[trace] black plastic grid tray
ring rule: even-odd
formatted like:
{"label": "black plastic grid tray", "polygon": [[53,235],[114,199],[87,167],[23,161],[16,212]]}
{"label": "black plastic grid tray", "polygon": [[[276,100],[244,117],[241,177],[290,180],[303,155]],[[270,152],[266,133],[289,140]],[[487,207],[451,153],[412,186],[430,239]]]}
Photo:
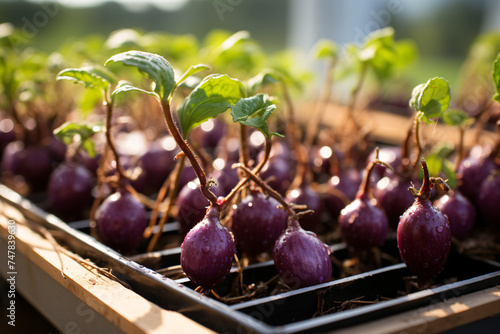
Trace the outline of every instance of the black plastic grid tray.
{"label": "black plastic grid tray", "polygon": [[[495,262],[473,257],[452,253],[444,270],[437,279],[449,276],[455,276],[458,281],[401,296],[394,295],[394,289],[404,289],[404,277],[412,275],[403,263],[388,266],[379,269],[318,285],[231,305],[227,305],[214,299],[201,295],[193,290],[195,286],[187,279],[172,280],[160,274],[156,270],[179,264],[180,249],[176,248],[163,251],[126,257],[107,247],[85,233],[88,223],[84,221],[79,222],[65,223],[53,215],[47,213],[31,202],[5,186],[0,185],[0,199],[10,205],[18,209],[29,219],[42,225],[48,229],[63,232],[65,245],[75,253],[93,260],[96,264],[111,269],[116,277],[130,285],[134,291],[163,308],[179,312],[199,323],[220,333],[287,333],[318,332],[336,329],[384,317],[494,286],[500,285],[500,264]],[[277,274],[272,260],[246,267],[243,276],[248,282],[257,279],[264,280]],[[393,299],[378,302],[353,309],[332,313],[318,314],[319,309],[326,311],[346,300],[350,300],[362,296],[365,301],[383,296]],[[349,254],[344,244],[330,245],[335,257],[343,258]],[[229,284],[237,277],[235,268],[222,284]],[[167,224],[165,231],[172,234],[176,228],[175,224]]]}

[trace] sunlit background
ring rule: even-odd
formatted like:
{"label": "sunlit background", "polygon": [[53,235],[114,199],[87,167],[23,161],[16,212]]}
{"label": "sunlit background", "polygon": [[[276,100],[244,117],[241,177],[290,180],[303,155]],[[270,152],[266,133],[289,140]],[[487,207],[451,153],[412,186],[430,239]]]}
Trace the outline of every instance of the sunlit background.
{"label": "sunlit background", "polygon": [[63,0],[47,2],[42,0],[16,1],[0,0],[0,22],[10,22],[32,38],[32,45],[50,53],[65,43],[70,43],[90,34],[98,34],[105,36],[118,29],[133,28],[143,32],[156,31],[191,35],[200,41],[213,29],[223,29],[232,32],[246,29],[269,53],[287,48],[296,51],[301,65],[316,71],[321,78],[322,66],[310,56],[311,47],[321,38],[329,38],[342,45],[349,43],[360,43],[369,32],[388,25],[395,27],[396,39],[411,38],[416,42],[419,52],[419,61],[407,71],[415,84],[433,76],[444,76],[453,84],[458,79],[458,69],[466,57],[472,42],[481,33],[500,28],[500,2],[493,0],[438,0],[359,0],[355,1],[345,0],[328,1],[324,0],[164,0],[117,0],[113,1],[97,0]]}

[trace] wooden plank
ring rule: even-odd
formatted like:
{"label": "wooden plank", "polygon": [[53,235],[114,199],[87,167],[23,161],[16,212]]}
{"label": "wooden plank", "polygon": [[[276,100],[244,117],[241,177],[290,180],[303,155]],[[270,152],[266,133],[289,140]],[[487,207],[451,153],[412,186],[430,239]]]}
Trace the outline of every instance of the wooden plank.
{"label": "wooden plank", "polygon": [[[152,303],[116,282],[88,270],[71,258],[62,254],[65,278],[61,273],[61,263],[50,242],[21,223],[25,218],[16,210],[0,201],[0,236],[2,246],[6,244],[8,233],[8,220],[12,219],[17,222],[16,259],[19,255],[19,266],[16,277],[17,289],[61,331],[68,332],[68,326],[80,329],[82,333],[95,333],[99,332],[114,333],[118,332],[133,333],[213,333],[213,332],[179,313],[163,309]],[[7,259],[7,252],[3,251],[0,256],[2,275],[8,272],[6,267]],[[45,285],[48,281],[52,285]]]}
{"label": "wooden plank", "polygon": [[450,299],[444,302],[434,304],[421,308],[364,324],[343,329],[335,332],[337,334],[350,334],[365,333],[376,334],[405,333],[409,334],[414,333],[424,333],[428,334],[441,332],[462,326],[466,324],[492,316],[500,314],[500,287],[494,287],[481,291]]}

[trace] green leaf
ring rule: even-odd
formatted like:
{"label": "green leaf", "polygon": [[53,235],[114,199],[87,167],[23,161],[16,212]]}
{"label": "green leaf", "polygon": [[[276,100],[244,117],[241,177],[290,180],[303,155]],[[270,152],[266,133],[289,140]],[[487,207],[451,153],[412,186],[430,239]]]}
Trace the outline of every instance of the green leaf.
{"label": "green leaf", "polygon": [[219,114],[227,110],[245,95],[245,88],[241,82],[226,75],[215,74],[207,77],[198,85],[184,101],[178,111],[179,119],[184,138],[186,138],[190,131],[197,126],[210,118],[214,118]]}
{"label": "green leaf", "polygon": [[448,109],[451,98],[450,93],[451,90],[449,84],[444,78],[431,78],[426,84],[421,84],[415,87],[412,92],[412,96],[410,100],[410,106],[416,111],[421,111],[423,115],[422,119],[431,124],[431,118],[440,117],[445,110]]}
{"label": "green leaf", "polygon": [[231,107],[231,115],[234,122],[238,122],[248,126],[256,127],[260,131],[269,139],[272,135],[283,136],[274,132],[270,132],[267,121],[272,112],[276,109],[276,105],[272,103],[268,96],[264,94],[259,94],[254,96],[240,99],[236,104]]}
{"label": "green leaf", "polygon": [[73,68],[65,69],[59,72],[56,78],[58,80],[72,80],[84,85],[86,87],[92,87],[107,91],[109,86],[114,80],[111,73],[109,74],[101,70],[97,70],[95,67],[88,66],[80,68]]}
{"label": "green leaf", "polygon": [[127,51],[113,56],[106,61],[104,66],[114,62],[122,62],[124,65],[136,67],[140,71],[147,74],[150,79],[152,79],[155,84],[154,91],[162,99],[167,99],[175,87],[175,78],[174,71],[169,62],[159,55],[140,51]]}
{"label": "green leaf", "polygon": [[323,40],[318,41],[314,48],[314,54],[317,59],[328,58],[326,57],[333,58],[337,57],[338,53],[338,49],[339,49],[337,44],[331,41],[326,39],[321,39]]}
{"label": "green leaf", "polygon": [[399,40],[395,42],[395,51],[397,54],[397,63],[396,65],[399,69],[407,66],[413,62],[418,58],[418,49],[416,43],[412,40],[406,39],[404,40]]}
{"label": "green leaf", "polygon": [[86,124],[82,124],[67,122],[62,125],[54,130],[54,134],[59,138],[66,144],[70,144],[73,142],[77,142],[79,146],[86,150],[91,157],[95,156],[94,142],[91,139],[94,134],[102,130],[102,126],[93,126],[91,127]]}
{"label": "green leaf", "polygon": [[373,32],[368,35],[365,41],[364,48],[358,52],[358,56],[361,61],[367,63],[372,68],[379,79],[384,79],[389,77],[392,73],[394,68],[398,62],[398,55],[396,45],[394,39],[394,30],[391,26],[386,28],[380,29]]}
{"label": "green leaf", "polygon": [[267,85],[283,81],[283,75],[272,69],[263,69],[260,73],[246,81],[246,86],[250,93],[255,93],[257,90],[262,88]]}
{"label": "green leaf", "polygon": [[192,75],[198,72],[211,69],[209,65],[203,64],[198,64],[190,67],[181,77],[178,81],[177,80],[176,86],[178,86],[188,78]]}
{"label": "green leaf", "polygon": [[463,125],[470,119],[464,111],[459,109],[447,109],[443,114],[443,119],[445,123],[445,124],[453,126],[459,126]]}
{"label": "green leaf", "polygon": [[494,84],[496,88],[496,93],[493,98],[495,101],[500,102],[500,53],[499,53],[493,65],[493,73],[492,73]]}
{"label": "green leaf", "polygon": [[133,86],[129,83],[126,81],[120,81],[115,89],[111,94],[111,98],[112,96],[113,98],[120,93],[133,91],[142,93],[150,95],[155,97],[159,99],[159,97],[157,93],[149,91]]}

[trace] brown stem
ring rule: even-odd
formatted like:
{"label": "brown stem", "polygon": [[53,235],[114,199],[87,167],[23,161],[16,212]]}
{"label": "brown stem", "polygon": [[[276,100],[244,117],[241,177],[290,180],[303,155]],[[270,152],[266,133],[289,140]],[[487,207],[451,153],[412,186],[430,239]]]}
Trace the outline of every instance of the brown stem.
{"label": "brown stem", "polygon": [[363,62],[360,74],[356,85],[353,89],[351,93],[350,100],[347,110],[347,114],[344,123],[344,130],[346,127],[348,121],[351,121],[355,127],[356,130],[359,130],[360,127],[354,116],[355,105],[358,99],[359,93],[361,89],[367,74],[368,67],[367,63]]}
{"label": "brown stem", "polygon": [[248,166],[249,159],[248,152],[247,133],[248,135],[247,126],[241,123],[240,124],[240,153],[239,162],[243,164],[244,166]]}
{"label": "brown stem", "polygon": [[195,141],[191,141],[191,145],[190,146],[192,149],[195,155],[200,158],[201,164],[201,165],[208,169],[210,173],[210,169],[213,164],[213,159],[208,152]]}
{"label": "brown stem", "polygon": [[336,58],[331,58],[328,63],[326,72],[326,76],[324,84],[318,101],[310,122],[306,131],[305,145],[307,148],[311,148],[317,135],[318,129],[322,119],[322,117],[330,100],[331,95],[331,91],[333,83],[333,70],[335,66],[336,62]]}
{"label": "brown stem", "polygon": [[284,209],[290,217],[295,217],[296,215],[289,203],[287,203],[279,193],[270,187],[258,176],[251,171],[246,167],[240,164],[235,165],[244,171],[250,179],[251,179],[264,190],[272,197],[276,199],[283,207]]}
{"label": "brown stem", "polygon": [[[310,167],[308,159],[307,160],[302,158],[298,162],[297,170],[296,174],[289,187],[289,189],[296,189],[300,187],[304,182],[304,181],[308,181],[307,179],[310,174]],[[305,147],[302,145],[300,143],[298,147],[301,152],[305,152]],[[304,153],[300,153],[302,157],[303,157],[307,155]]]}
{"label": "brown stem", "polygon": [[96,197],[93,202],[90,212],[89,218],[90,222],[90,235],[97,238],[96,224],[95,219],[95,215],[98,208],[102,201],[103,189],[103,182],[105,177],[105,173],[104,169],[107,158],[109,151],[109,147],[106,145],[104,148],[102,155],[101,160],[98,167],[96,171],[97,177],[97,186],[98,192]]}
{"label": "brown stem", "polygon": [[[259,163],[252,171],[252,173],[257,174],[260,172],[268,160],[269,158],[272,145],[271,138],[266,138],[266,143],[265,148],[264,155],[262,159]],[[242,186],[246,184],[250,179],[250,178],[251,177],[247,176],[243,178],[242,177],[238,183],[224,199],[222,205],[223,207],[230,203],[235,194],[240,190]]]}
{"label": "brown stem", "polygon": [[407,134],[403,143],[401,155],[402,155],[401,164],[402,172],[403,174],[407,174],[409,169],[410,161],[410,144],[414,127],[413,121],[407,131]]}
{"label": "brown stem", "polygon": [[148,227],[145,229],[144,234],[144,238],[148,238],[151,236],[154,225],[155,227],[157,217],[159,213],[160,205],[163,201],[167,193],[167,191],[170,187],[174,173],[171,173],[165,180],[160,189],[157,196],[154,207],[153,208]]}
{"label": "brown stem", "polygon": [[110,102],[105,102],[106,109],[106,124],[105,133],[107,146],[111,149],[116,163],[116,170],[118,174],[119,181],[120,183],[127,179],[124,173],[122,166],[120,162],[120,157],[114,144],[112,139],[111,132],[111,124],[113,108],[113,104]]}
{"label": "brown stem", "polygon": [[376,147],[375,159],[366,167],[363,180],[357,193],[356,198],[361,198],[368,195],[370,192],[370,176],[373,169],[376,164],[382,165],[392,170],[393,170],[392,166],[380,160],[379,159],[379,149],[380,148]]}
{"label": "brown stem", "polygon": [[287,132],[292,144],[292,148],[293,148],[297,156],[299,163],[307,159],[303,156],[298,137],[298,134],[296,129],[295,112],[293,103],[289,93],[288,88],[286,83],[282,82],[282,87],[283,95],[285,102],[288,107],[288,120],[286,128]]}
{"label": "brown stem", "polygon": [[207,182],[207,179],[205,173],[193,152],[188,144],[182,137],[174,122],[168,101],[161,99],[161,104],[167,126],[170,132],[181,149],[185,154],[188,158],[200,182],[200,189],[203,195],[210,201],[211,205],[215,207],[220,207],[217,203],[217,198],[214,193],[210,191],[211,182]]}
{"label": "brown stem", "polygon": [[177,163],[176,168],[174,172],[174,177],[170,184],[169,195],[167,199],[167,206],[164,213],[159,222],[157,232],[153,236],[147,248],[147,252],[152,252],[155,248],[158,241],[162,233],[162,229],[169,216],[174,203],[174,201],[178,191],[179,182],[181,173],[184,166],[185,156],[181,156],[181,157]]}
{"label": "brown stem", "polygon": [[295,186],[300,186],[305,178],[309,171],[309,160],[305,151],[299,140],[298,135],[296,128],[295,114],[293,104],[291,98],[289,94],[287,85],[283,81],[282,86],[284,98],[289,110],[287,127],[287,131],[290,138],[292,142],[292,146],[297,157],[298,163],[298,170],[295,178],[291,184]]}
{"label": "brown stem", "polygon": [[421,159],[421,162],[423,170],[423,183],[417,195],[419,199],[429,200],[431,195],[433,184],[430,180],[427,165],[424,159]]}
{"label": "brown stem", "polygon": [[412,165],[412,170],[416,168],[417,165],[421,155],[421,150],[422,152],[421,146],[419,132],[419,128],[421,117],[424,114],[420,111],[416,113],[414,120],[414,136],[417,150],[417,154],[414,162]]}

